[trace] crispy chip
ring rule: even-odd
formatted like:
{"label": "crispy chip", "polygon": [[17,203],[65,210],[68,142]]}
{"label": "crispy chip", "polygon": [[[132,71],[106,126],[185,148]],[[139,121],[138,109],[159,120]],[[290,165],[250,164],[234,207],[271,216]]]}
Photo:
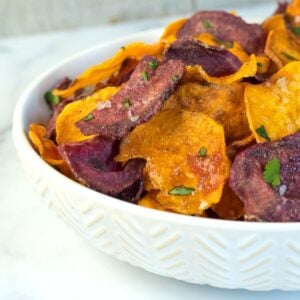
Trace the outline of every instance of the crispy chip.
{"label": "crispy chip", "polygon": [[[166,209],[185,214],[201,214],[206,209],[219,201],[222,193],[223,186],[228,176],[229,164],[226,153],[223,127],[203,113],[176,109],[167,109],[160,112],[146,123],[137,127],[123,140],[117,160],[124,162],[132,158],[143,158],[147,160],[147,164],[144,170],[147,190],[153,189],[158,190],[157,201]],[[174,188],[185,195],[174,194]],[[199,149],[204,149],[205,155],[199,153]]]}
{"label": "crispy chip", "polygon": [[250,135],[240,140],[233,141],[232,143],[227,146],[227,156],[231,159],[229,160],[233,161],[235,157],[238,153],[251,145],[255,143],[255,138],[251,133]]}
{"label": "crispy chip", "polygon": [[244,214],[244,205],[242,201],[238,198],[230,188],[228,183],[224,186],[223,193],[221,199],[217,204],[212,207],[212,210],[216,213],[219,218],[230,220],[236,220],[241,218]]}
{"label": "crispy chip", "polygon": [[88,115],[92,111],[96,108],[99,103],[104,102],[108,100],[118,91],[119,91],[120,87],[107,87],[100,90],[82,100],[78,100],[67,105],[62,111],[59,115],[56,122],[56,140],[59,145],[65,143],[74,142],[78,142],[90,139],[94,136],[93,135],[87,136],[83,135],[80,131],[75,125],[75,123]]}
{"label": "crispy chip", "polygon": [[[263,142],[269,139],[273,141],[295,132],[300,129],[300,62],[292,62],[271,77],[270,80],[263,84],[257,85],[247,84],[245,91],[245,99],[248,119],[250,128],[255,137],[258,142]],[[265,134],[258,135],[259,127],[261,131],[265,131]]]}
{"label": "crispy chip", "polygon": [[43,159],[53,166],[57,166],[62,164],[64,162],[63,161],[53,141],[45,138],[46,134],[46,129],[44,126],[32,123],[29,128],[29,133],[28,133],[30,140],[35,148]]}
{"label": "crispy chip", "polygon": [[182,108],[190,111],[201,112],[206,114],[222,125],[223,125],[227,143],[231,143],[233,141],[243,139],[251,133],[248,124],[244,101],[244,87],[241,83],[223,84],[223,85],[194,82],[188,82],[182,84],[164,104],[164,108]]}
{"label": "crispy chip", "polygon": [[143,198],[139,200],[138,204],[144,207],[160,210],[164,211],[165,209],[157,202],[156,197],[158,193],[158,191],[151,191],[147,193]]}
{"label": "crispy chip", "polygon": [[288,6],[286,12],[288,15],[296,17],[296,16],[300,16],[300,0],[293,0]]}
{"label": "crispy chip", "polygon": [[293,61],[300,61],[300,48],[296,41],[290,37],[289,32],[285,29],[276,29],[269,33],[266,45],[265,52],[272,61],[276,64],[279,69],[285,65]]}
{"label": "crispy chip", "polygon": [[[249,56],[247,53],[241,46],[238,42],[231,42],[231,43],[224,41],[216,39],[214,36],[208,33],[202,33],[196,38],[199,40],[209,45],[216,46],[220,46],[221,48],[225,48],[238,58],[243,63],[249,61]],[[256,56],[257,64],[257,72],[260,73],[266,73],[268,70],[270,64],[270,60],[265,56]]]}
{"label": "crispy chip", "polygon": [[251,55],[249,61],[245,62],[237,72],[233,74],[227,76],[219,77],[214,77],[210,76],[204,71],[202,67],[198,65],[193,67],[189,66],[186,67],[186,73],[185,80],[191,80],[189,79],[199,80],[203,80],[203,79],[210,83],[221,84],[228,84],[241,81],[244,78],[251,77],[255,76],[255,75],[257,71],[257,62],[256,57],[255,55]]}
{"label": "crispy chip", "polygon": [[275,14],[264,21],[263,26],[264,30],[268,33],[273,30],[278,29],[284,29],[286,28],[284,18],[285,17],[281,14]]}
{"label": "crispy chip", "polygon": [[74,178],[66,162],[62,158],[58,151],[57,147],[52,140],[46,138],[46,129],[44,126],[32,123],[30,125],[28,135],[31,142],[43,160],[53,166],[58,168],[61,172],[70,178]]}
{"label": "crispy chip", "polygon": [[183,18],[175,21],[169,24],[165,29],[160,39],[161,42],[165,43],[165,48],[177,39],[176,35],[179,29],[184,25],[187,20],[188,19]]}
{"label": "crispy chip", "polygon": [[53,92],[54,94],[63,98],[69,97],[76,91],[81,88],[91,85],[96,84],[102,81],[111,77],[111,75],[118,71],[122,64],[127,58],[132,57],[136,59],[140,59],[146,55],[156,55],[161,54],[164,48],[164,44],[161,42],[154,44],[147,44],[140,42],[135,42],[121,48],[113,57],[97,65],[93,66],[89,68],[76,78],[73,84],[68,88],[64,90],[60,90],[56,89]]}

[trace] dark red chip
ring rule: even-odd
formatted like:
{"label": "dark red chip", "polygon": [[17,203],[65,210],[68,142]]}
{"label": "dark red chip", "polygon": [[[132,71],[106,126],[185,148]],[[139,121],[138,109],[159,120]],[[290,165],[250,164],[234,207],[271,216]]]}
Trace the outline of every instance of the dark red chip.
{"label": "dark red chip", "polygon": [[143,169],[146,162],[142,159],[133,159],[127,162],[124,167],[119,163],[115,162],[113,158],[117,155],[120,142],[99,136],[91,140],[79,143],[65,144],[59,147],[59,151],[62,156],[69,166],[76,179],[81,183],[97,191],[131,202],[136,203],[143,191]]}
{"label": "dark red chip", "polygon": [[220,77],[232,74],[239,70],[242,64],[240,60],[226,49],[222,49],[218,47],[210,46],[199,41],[191,39],[182,39],[176,41],[169,47],[165,53],[166,60],[173,59],[181,60],[184,64],[188,66],[201,65],[202,67],[208,75],[216,77]]}
{"label": "dark red chip", "polygon": [[223,11],[201,11],[194,14],[183,26],[178,32],[177,35],[178,39],[185,38],[194,38],[202,33],[209,33],[213,35],[218,39],[229,42],[236,41],[250,54],[254,53],[257,54],[261,54],[264,52],[264,48],[266,37],[262,26],[255,24],[248,24],[239,17]]}
{"label": "dark red chip", "polygon": [[[300,134],[299,132],[272,143],[263,143],[254,145],[237,155],[231,169],[230,180],[230,185],[234,192],[245,203],[245,218],[249,220],[270,221],[279,222],[300,221]],[[279,160],[280,164],[280,184],[273,187],[272,185],[266,182],[263,176],[263,172],[266,165],[273,159]]]}
{"label": "dark red chip", "polygon": [[184,65],[180,60],[170,60],[166,62],[159,63],[155,57],[149,56],[145,56],[140,62],[124,87],[110,99],[111,106],[109,107],[96,109],[91,113],[92,117],[89,121],[83,119],[75,124],[84,135],[98,134],[115,139],[120,139],[132,130],[136,126],[145,122],[151,118],[155,113],[159,111],[163,103],[171,94],[175,89],[183,75],[185,70]]}
{"label": "dark red chip", "polygon": [[273,14],[273,15],[280,14],[285,14],[287,8],[289,3],[286,1],[284,1],[280,2],[282,1],[278,2],[277,7]]}

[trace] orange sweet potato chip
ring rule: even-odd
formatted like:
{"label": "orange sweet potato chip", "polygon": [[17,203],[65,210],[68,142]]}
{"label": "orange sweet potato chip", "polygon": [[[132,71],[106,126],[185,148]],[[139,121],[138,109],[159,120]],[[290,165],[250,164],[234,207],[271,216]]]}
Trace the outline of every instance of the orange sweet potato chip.
{"label": "orange sweet potato chip", "polygon": [[255,55],[251,55],[248,61],[244,62],[240,69],[235,73],[233,74],[221,77],[214,77],[210,76],[204,71],[202,67],[198,65],[194,66],[187,66],[186,69],[186,73],[185,80],[188,80],[192,78],[195,80],[204,80],[210,83],[221,84],[228,84],[241,81],[243,78],[252,77],[257,73],[257,60]]}
{"label": "orange sweet potato chip", "polygon": [[[216,39],[214,36],[208,33],[202,33],[196,38],[199,40],[209,45],[216,46],[218,46],[222,48],[225,48],[234,55],[239,58],[239,60],[243,63],[249,61],[249,56],[248,54],[242,47],[238,42],[228,42]],[[258,56],[256,57],[257,63],[257,72],[260,73],[266,73],[268,70],[270,64],[270,60],[265,56]]]}
{"label": "orange sweet potato chip", "polygon": [[273,30],[278,29],[284,29],[286,28],[284,18],[285,17],[281,14],[277,14],[270,17],[264,21],[263,26],[264,30],[268,33]]}
{"label": "orange sweet potato chip", "polygon": [[293,62],[288,64],[277,73],[272,76],[267,82],[259,85],[254,85],[248,84],[245,89],[245,99],[247,116],[250,128],[257,141],[262,142],[269,140],[273,141],[295,132],[300,129],[300,62]]}
{"label": "orange sweet potato chip", "polygon": [[187,82],[180,85],[174,94],[164,103],[164,108],[180,108],[192,111],[205,113],[223,126],[227,143],[231,143],[233,141],[243,139],[251,133],[249,128],[244,101],[244,87],[241,83],[223,84],[210,84],[198,82]]}
{"label": "orange sweet potato chip", "polygon": [[244,214],[244,205],[242,201],[235,195],[229,186],[228,182],[224,187],[223,192],[221,199],[217,204],[212,207],[212,210],[216,213],[219,218],[229,220],[236,220],[241,218]]}
{"label": "orange sweet potato chip", "polygon": [[161,42],[165,43],[165,47],[176,40],[176,34],[178,31],[184,24],[187,20],[188,19],[183,18],[175,21],[169,24],[165,29],[160,39]]}
{"label": "orange sweet potato chip", "polygon": [[285,65],[293,61],[300,61],[300,47],[296,41],[291,37],[286,29],[275,29],[270,32],[267,39],[266,45],[265,52],[272,61],[276,64],[279,69]]}
{"label": "orange sweet potato chip", "polygon": [[[101,103],[109,105],[109,100],[121,87],[106,87],[85,98],[85,99],[75,101],[65,106],[65,107],[59,115],[56,122],[56,140],[59,146],[64,143],[74,142],[78,142],[90,139],[94,136],[87,136],[83,135],[80,131],[75,125],[75,123],[88,115],[92,111]],[[88,122],[88,118],[86,121]]]}
{"label": "orange sweet potato chip", "polygon": [[144,207],[160,210],[164,211],[165,209],[157,202],[156,197],[158,193],[158,191],[149,191],[144,197],[139,200],[138,204]]}
{"label": "orange sweet potato chip", "polygon": [[44,161],[57,168],[64,174],[69,177],[74,178],[66,162],[62,158],[59,153],[56,146],[53,141],[46,138],[46,129],[44,126],[32,123],[29,127],[28,135],[31,142],[33,146],[39,154]]}
{"label": "orange sweet potato chip", "polygon": [[295,16],[293,17],[300,16],[300,0],[293,0],[288,6],[286,12],[289,16]]}
{"label": "orange sweet potato chip", "polygon": [[43,159],[50,164],[54,166],[62,165],[63,161],[58,151],[56,146],[53,141],[45,138],[46,134],[46,129],[44,126],[32,123],[29,128],[29,133],[28,133],[30,140],[35,148]]}
{"label": "orange sweet potato chip", "polygon": [[163,52],[164,45],[161,41],[156,44],[147,44],[140,42],[135,42],[121,48],[113,57],[97,65],[93,66],[89,68],[76,78],[74,82],[69,88],[62,90],[55,89],[53,92],[54,94],[63,98],[66,98],[72,95],[76,91],[81,88],[98,83],[111,77],[111,75],[118,71],[122,64],[127,58],[132,57],[136,59],[140,59],[146,55],[157,55]]}
{"label": "orange sweet potato chip", "polygon": [[157,114],[148,122],[135,128],[121,143],[120,154],[115,158],[123,163],[132,158],[143,158],[147,160],[145,171],[145,185],[147,190],[154,189],[159,191],[156,200],[163,208],[185,214],[201,214],[206,209],[220,200],[224,183],[228,177],[229,163],[226,153],[223,127],[206,115],[199,112],[194,112],[178,109],[165,109]]}

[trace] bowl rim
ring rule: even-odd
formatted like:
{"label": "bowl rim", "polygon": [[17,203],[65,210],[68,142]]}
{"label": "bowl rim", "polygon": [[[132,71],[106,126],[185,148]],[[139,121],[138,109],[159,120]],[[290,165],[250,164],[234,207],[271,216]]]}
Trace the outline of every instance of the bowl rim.
{"label": "bowl rim", "polygon": [[[25,155],[32,163],[37,168],[50,179],[51,183],[55,182],[59,185],[63,185],[65,190],[71,189],[83,197],[90,197],[101,206],[105,206],[111,209],[121,210],[129,214],[139,215],[140,217],[158,220],[175,224],[218,229],[226,230],[247,231],[282,232],[300,230],[300,222],[260,222],[238,221],[208,218],[185,215],[162,211],[144,207],[123,201],[93,190],[78,183],[72,180],[49,165],[38,155],[28,140],[26,129],[23,125],[25,122],[24,109],[26,105],[30,104],[31,94],[34,89],[49,76],[58,69],[62,68],[65,65],[82,58],[95,51],[99,51],[103,48],[109,47],[114,48],[117,44],[121,42],[125,44],[132,39],[139,40],[151,35],[159,37],[163,29],[157,28],[132,34],[107,42],[99,44],[76,53],[52,66],[42,73],[29,83],[19,98],[15,107],[13,117],[13,126],[12,131],[14,144],[20,158]],[[22,148],[22,154],[18,150]]]}

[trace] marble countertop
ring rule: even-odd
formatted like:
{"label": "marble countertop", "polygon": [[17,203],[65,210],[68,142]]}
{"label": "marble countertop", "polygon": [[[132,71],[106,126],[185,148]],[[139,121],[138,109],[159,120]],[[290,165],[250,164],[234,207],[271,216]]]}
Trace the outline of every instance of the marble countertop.
{"label": "marble countertop", "polygon": [[[84,48],[121,36],[142,30],[165,25],[170,19],[142,21],[98,28],[88,28],[80,30],[39,35],[0,40],[0,89],[1,95],[0,126],[0,290],[0,299],[6,300],[83,299],[176,299],[235,299],[300,299],[300,292],[281,292],[277,291],[257,293],[240,290],[227,290],[217,289],[206,286],[194,285],[158,276],[131,266],[99,252],[90,246],[67,227],[40,201],[25,177],[16,156],[11,137],[11,123],[13,108],[21,91],[37,75],[55,63]],[[259,17],[256,8],[239,12],[243,15],[253,19]],[[258,11],[264,16],[273,9],[264,6]]]}

